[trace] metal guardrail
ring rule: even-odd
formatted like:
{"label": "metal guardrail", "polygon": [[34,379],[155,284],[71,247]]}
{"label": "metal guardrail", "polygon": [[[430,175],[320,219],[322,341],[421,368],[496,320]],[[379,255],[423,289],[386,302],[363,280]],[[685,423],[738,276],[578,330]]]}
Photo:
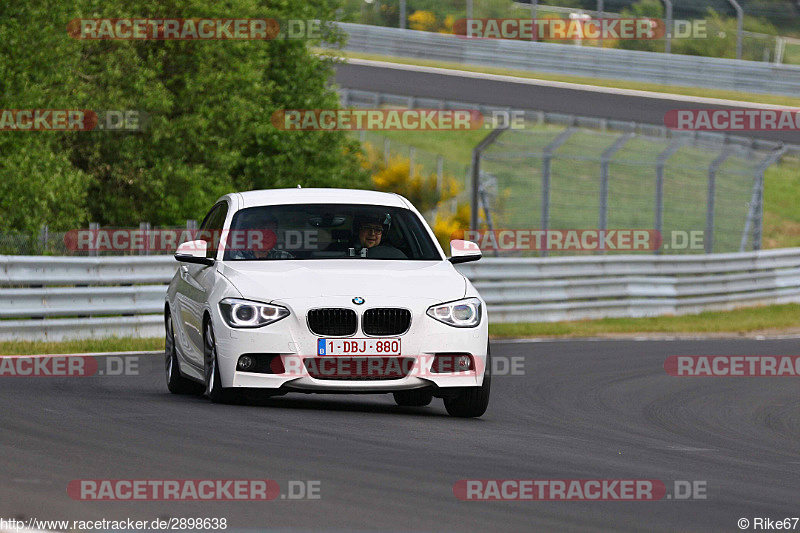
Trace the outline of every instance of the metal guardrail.
{"label": "metal guardrail", "polygon": [[0,256],[0,340],[37,340],[60,341],[65,339],[119,337],[159,337],[163,335],[163,313],[166,285],[173,276],[178,265],[171,255],[162,256],[90,257],[12,256]]}
{"label": "metal guardrail", "polygon": [[[542,258],[486,258],[479,262],[459,265],[457,269],[473,281],[488,304],[492,322],[529,322],[687,314],[710,310],[724,310],[747,305],[800,302],[800,248],[742,253],[689,256],[598,256]],[[75,338],[132,337],[159,337],[163,335],[163,308],[166,285],[178,265],[171,256],[76,258],[18,256],[0,256],[0,340],[61,340]]]}
{"label": "metal guardrail", "polygon": [[711,310],[729,310],[739,306],[800,302],[800,248],[698,256],[598,256],[586,257],[486,259],[480,262],[460,266],[459,270],[471,279],[486,301],[492,322],[543,322],[620,317],[638,317],[688,314]]}
{"label": "metal guardrail", "polygon": [[793,96],[800,94],[800,67],[751,61],[669,54],[535,42],[492,39],[468,39],[446,34],[348,23],[338,23],[349,36],[345,50],[391,56],[408,57],[494,67],[589,77],[624,80],[671,85]]}

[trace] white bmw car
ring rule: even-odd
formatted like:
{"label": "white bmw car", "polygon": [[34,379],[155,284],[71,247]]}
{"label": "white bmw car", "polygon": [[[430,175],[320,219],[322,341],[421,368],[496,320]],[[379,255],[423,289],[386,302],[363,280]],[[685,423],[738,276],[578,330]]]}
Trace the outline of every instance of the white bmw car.
{"label": "white bmw car", "polygon": [[205,218],[194,240],[180,245],[175,256],[181,264],[169,286],[165,306],[166,374],[169,391],[177,394],[203,390],[213,402],[230,402],[244,393],[278,395],[290,392],[315,393],[392,393],[397,404],[404,406],[428,406],[433,397],[442,398],[449,415],[465,417],[480,417],[487,408],[490,390],[490,361],[486,305],[473,285],[452,264],[481,259],[479,247],[466,241],[451,241],[451,256],[448,260],[420,213],[403,196],[373,191],[299,188],[234,193],[221,197]]}

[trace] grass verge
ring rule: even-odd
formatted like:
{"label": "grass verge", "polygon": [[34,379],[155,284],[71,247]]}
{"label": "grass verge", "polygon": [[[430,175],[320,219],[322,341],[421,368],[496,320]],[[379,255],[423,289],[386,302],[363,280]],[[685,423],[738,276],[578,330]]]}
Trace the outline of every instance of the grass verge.
{"label": "grass verge", "polygon": [[92,353],[138,351],[153,351],[164,350],[164,338],[147,338],[143,339],[133,338],[111,338],[109,339],[96,339],[74,340],[62,342],[20,341],[0,341],[0,355],[30,355],[53,354]]}
{"label": "grass verge", "polygon": [[796,107],[800,107],[800,98],[776,95],[745,93],[721,89],[710,89],[608,79],[562,75],[449,62],[400,57],[388,56],[347,51],[334,54],[330,50],[322,49],[316,49],[317,53],[339,56],[349,58],[383,61],[401,64],[423,66],[509,76],[547,81],[563,82],[612,88],[646,91],[698,97],[734,100],[746,102]]}
{"label": "grass verge", "polygon": [[765,332],[770,333],[778,333],[800,327],[800,304],[779,305],[745,308],[724,312],[707,312],[691,315],[654,317],[648,318],[614,318],[569,322],[490,324],[490,335],[495,338],[550,337],[587,337],[638,333],[701,334]]}

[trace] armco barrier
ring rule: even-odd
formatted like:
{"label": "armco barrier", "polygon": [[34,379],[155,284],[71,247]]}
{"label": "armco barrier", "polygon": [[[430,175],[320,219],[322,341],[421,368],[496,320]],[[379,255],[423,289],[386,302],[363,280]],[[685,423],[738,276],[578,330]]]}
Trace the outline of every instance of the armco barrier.
{"label": "armco barrier", "polygon": [[405,57],[558,74],[682,86],[795,96],[800,93],[800,66],[776,65],[772,63],[615,49],[576,46],[561,44],[495,39],[467,39],[445,34],[348,23],[339,23],[349,38],[344,50],[398,57]]}
{"label": "armco barrier", "polygon": [[[459,265],[458,269],[473,282],[487,302],[490,319],[494,322],[556,321],[612,317],[635,317],[695,313],[707,310],[722,310],[749,305],[800,302],[800,248],[741,253],[680,256],[592,256],[541,258],[486,258],[478,262]],[[172,256],[66,258],[61,257],[0,256],[0,340],[61,340],[73,338],[132,337],[158,337],[163,335],[163,309],[166,285],[178,266]]]}

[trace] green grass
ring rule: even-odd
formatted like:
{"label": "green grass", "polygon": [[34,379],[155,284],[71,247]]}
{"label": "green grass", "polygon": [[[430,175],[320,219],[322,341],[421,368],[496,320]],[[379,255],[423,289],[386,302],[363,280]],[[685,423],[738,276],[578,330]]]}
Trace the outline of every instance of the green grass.
{"label": "green grass", "polygon": [[138,351],[164,351],[164,338],[156,338],[137,339],[132,338],[111,338],[107,339],[97,339],[75,340],[60,342],[23,341],[0,341],[0,355],[26,355],[49,354],[92,353]]}
{"label": "green grass", "polygon": [[754,332],[775,333],[800,327],[800,304],[780,305],[746,308],[725,312],[706,312],[693,315],[669,316],[646,318],[610,318],[601,320],[545,323],[526,323],[490,324],[489,331],[492,338],[549,337],[585,337],[640,333],[695,334],[724,333],[750,333]]}
{"label": "green grass", "polygon": [[666,85],[650,83],[576,76],[571,76],[466,64],[401,57],[386,56],[347,51],[334,54],[329,50],[317,49],[318,53],[324,54],[337,55],[348,58],[364,59],[466,71],[510,76],[547,81],[563,82],[614,88],[646,91],[698,97],[725,99],[747,102],[796,107],[800,107],[800,97],[745,93],[721,89],[711,89]]}

